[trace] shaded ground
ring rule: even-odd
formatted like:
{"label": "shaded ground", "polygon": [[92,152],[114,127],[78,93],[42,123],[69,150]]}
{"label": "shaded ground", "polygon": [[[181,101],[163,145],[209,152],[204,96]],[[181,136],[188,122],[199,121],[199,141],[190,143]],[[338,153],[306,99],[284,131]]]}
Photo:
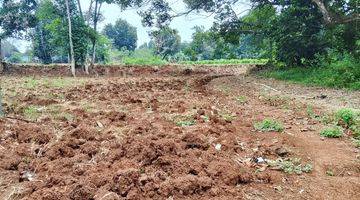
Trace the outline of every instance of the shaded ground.
{"label": "shaded ground", "polygon": [[[346,137],[341,139],[323,139],[318,135],[323,125],[308,116],[307,105],[267,93],[254,84],[254,78],[239,76],[222,76],[218,74],[244,73],[245,69],[189,70],[166,67],[158,69],[141,69],[123,68],[118,70],[120,77],[74,78],[19,77],[7,76],[1,77],[5,95],[5,108],[10,118],[0,119],[0,199],[271,199],[356,199],[360,194],[360,167],[359,152]],[[299,164],[313,166],[309,173],[286,173],[277,166],[272,166],[262,161],[280,159],[300,158]],[[285,127],[283,133],[254,131],[253,123],[266,118],[272,118],[282,122]],[[322,112],[315,107],[314,112]]]}

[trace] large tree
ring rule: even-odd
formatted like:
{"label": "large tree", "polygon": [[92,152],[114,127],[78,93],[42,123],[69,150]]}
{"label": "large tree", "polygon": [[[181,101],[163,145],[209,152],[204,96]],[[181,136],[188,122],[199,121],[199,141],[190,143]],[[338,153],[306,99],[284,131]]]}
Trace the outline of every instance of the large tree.
{"label": "large tree", "polygon": [[[36,7],[36,0],[0,0],[0,51],[1,53],[1,44],[4,39],[11,36],[14,37],[20,37],[22,32],[28,28],[34,26],[36,22],[36,19],[34,15],[34,11]],[[4,115],[2,107],[2,91],[0,85],[0,116]],[[2,54],[0,53],[0,68],[5,68],[3,61]]]}
{"label": "large tree", "polygon": [[155,44],[155,49],[157,54],[162,56],[163,60],[164,59],[168,56],[173,55],[179,51],[181,42],[181,39],[178,33],[178,31],[169,27],[162,27],[161,29],[151,32],[151,36]]}
{"label": "large tree", "polygon": [[103,34],[107,36],[108,38],[112,40],[115,47],[120,50],[124,47],[128,50],[132,50],[131,51],[135,50],[137,42],[137,29],[126,21],[121,19],[118,19],[113,26],[111,23],[106,25],[103,30]]}

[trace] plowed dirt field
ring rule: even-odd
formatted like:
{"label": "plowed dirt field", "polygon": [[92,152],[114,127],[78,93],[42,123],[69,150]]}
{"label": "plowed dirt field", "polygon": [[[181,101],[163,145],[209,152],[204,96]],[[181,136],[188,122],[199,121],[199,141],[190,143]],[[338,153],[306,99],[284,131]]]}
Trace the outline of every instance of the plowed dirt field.
{"label": "plowed dirt field", "polygon": [[[54,77],[5,75],[1,77],[7,117],[0,119],[0,199],[45,199],[49,200],[66,199],[78,200],[83,199],[109,200],[122,199],[346,199],[360,199],[360,165],[359,152],[347,136],[337,139],[320,138],[319,132],[324,126],[317,120],[309,116],[309,105],[292,99],[256,90],[252,78],[241,75],[245,70],[241,69],[193,70],[170,67],[148,69],[120,68],[116,76],[111,72],[91,77],[73,78],[59,75]],[[256,130],[253,124],[268,118],[283,124],[284,130],[279,132]],[[322,108],[312,107],[312,114],[322,115]]]}

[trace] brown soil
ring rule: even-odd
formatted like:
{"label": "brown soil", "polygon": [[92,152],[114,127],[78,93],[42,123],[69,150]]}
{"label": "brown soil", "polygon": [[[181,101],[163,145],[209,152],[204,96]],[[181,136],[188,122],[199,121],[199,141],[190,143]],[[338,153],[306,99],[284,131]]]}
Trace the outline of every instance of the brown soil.
{"label": "brown soil", "polygon": [[[307,116],[305,103],[278,99],[274,100],[265,98],[263,93],[254,87],[253,78],[241,76],[227,76],[230,74],[246,72],[244,68],[188,69],[168,66],[161,68],[116,68],[117,76],[104,76],[89,78],[63,78],[70,83],[58,86],[50,85],[46,77],[33,78],[37,84],[33,87],[28,84],[29,78],[9,75],[1,76],[5,99],[5,109],[9,118],[0,119],[0,199],[184,199],[358,199],[360,192],[360,167],[359,152],[352,144],[348,137],[337,139],[323,139],[318,135],[323,125]],[[289,174],[258,161],[262,158],[274,160],[280,158],[301,158],[301,164],[309,163],[314,167],[310,173]],[[284,133],[254,131],[253,123],[265,118],[274,118],[282,122],[285,127]],[[245,96],[246,102],[240,102],[236,99],[240,96]],[[29,106],[35,107],[35,111],[26,111]],[[315,107],[314,112],[321,113],[319,109]],[[42,75],[42,71],[31,75]]]}

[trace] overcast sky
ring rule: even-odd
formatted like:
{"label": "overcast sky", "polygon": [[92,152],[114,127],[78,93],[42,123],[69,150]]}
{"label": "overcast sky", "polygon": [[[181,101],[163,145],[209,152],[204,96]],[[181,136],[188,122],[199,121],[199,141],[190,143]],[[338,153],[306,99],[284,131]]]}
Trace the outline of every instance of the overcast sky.
{"label": "overcast sky", "polygon": [[[138,40],[137,45],[139,46],[145,42],[149,42],[150,39],[148,35],[149,28],[143,27],[141,23],[141,17],[137,13],[138,10],[134,9],[130,9],[122,11],[118,5],[114,4],[103,4],[101,11],[104,17],[104,21],[99,24],[100,32],[104,26],[109,23],[114,24],[116,20],[120,18],[125,20],[137,28]],[[211,27],[214,21],[214,16],[203,13],[194,13],[187,16],[183,16],[176,18],[171,22],[170,26],[178,30],[182,41],[191,41],[191,36],[194,31],[192,28],[197,25],[199,26],[203,26],[207,29]],[[182,0],[168,0],[171,6],[174,11],[179,13],[186,10],[185,6],[182,2]],[[22,52],[25,51],[26,47],[30,45],[30,42],[22,41],[14,41],[14,43]],[[88,10],[89,6],[90,0],[80,0],[83,12],[84,11]],[[240,12],[247,9],[249,7],[245,4],[241,4],[235,9]]]}
{"label": "overcast sky", "polygon": [[[105,26],[103,25],[110,23],[114,24],[116,20],[120,18],[125,20],[137,28],[138,38],[138,46],[145,42],[149,42],[150,38],[149,39],[148,33],[150,29],[142,26],[141,21],[141,17],[137,13],[138,10],[134,9],[130,9],[123,11],[121,9],[118,5],[114,4],[104,4],[101,9],[103,15],[105,19],[100,24],[100,30]],[[213,24],[214,18],[213,16],[199,15],[191,14],[191,15],[175,18],[172,22],[170,26],[178,30],[181,37],[182,41],[190,41],[193,32],[192,28],[196,25],[201,25],[206,28],[210,28]],[[181,0],[169,0],[171,6],[176,12],[180,12],[185,10],[185,6]],[[89,0],[81,0],[81,3],[84,10],[89,7]]]}

